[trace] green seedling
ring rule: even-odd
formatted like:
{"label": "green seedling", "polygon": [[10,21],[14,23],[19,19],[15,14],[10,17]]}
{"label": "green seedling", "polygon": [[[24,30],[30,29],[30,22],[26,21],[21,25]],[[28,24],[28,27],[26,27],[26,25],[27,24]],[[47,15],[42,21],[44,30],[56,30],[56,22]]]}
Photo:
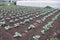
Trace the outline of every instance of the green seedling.
{"label": "green seedling", "polygon": [[8,26],[3,27],[6,29],[4,30],[8,30],[12,27]]}
{"label": "green seedling", "polygon": [[24,22],[24,23],[28,23],[30,20],[29,19],[25,19]]}
{"label": "green seedling", "polygon": [[21,21],[20,24],[24,24],[25,23]]}
{"label": "green seedling", "polygon": [[0,19],[4,17],[2,16],[0,16]]}
{"label": "green seedling", "polygon": [[1,22],[0,21],[0,26],[5,24],[5,21]]}
{"label": "green seedling", "polygon": [[28,18],[31,20],[33,20],[33,18]]}
{"label": "green seedling", "polygon": [[35,22],[40,23],[41,23],[41,20],[38,20]]}
{"label": "green seedling", "polygon": [[34,37],[33,35],[33,39],[35,40],[39,40],[40,36],[39,35],[35,35]]}
{"label": "green seedling", "polygon": [[7,18],[5,19],[9,19],[11,18]]}
{"label": "green seedling", "polygon": [[40,16],[36,15],[36,18]]}
{"label": "green seedling", "polygon": [[41,33],[44,34],[45,34],[45,30],[41,30]]}
{"label": "green seedling", "polygon": [[17,27],[21,24],[17,23],[13,25],[15,26],[13,27]]}
{"label": "green seedling", "polygon": [[51,40],[56,40],[58,39],[53,37],[51,38],[49,39]]}
{"label": "green seedling", "polygon": [[12,20],[8,21],[11,22],[15,22]]}
{"label": "green seedling", "polygon": [[33,29],[37,28],[33,25],[31,25],[27,28],[30,29],[32,28]]}
{"label": "green seedling", "polygon": [[20,19],[15,19],[15,21],[18,21]]}
{"label": "green seedling", "polygon": [[49,21],[51,22],[47,22],[49,23],[47,24],[43,27],[46,31],[52,26],[53,21]]}
{"label": "green seedling", "polygon": [[22,34],[18,32],[15,32],[15,35],[12,37],[22,37]]}

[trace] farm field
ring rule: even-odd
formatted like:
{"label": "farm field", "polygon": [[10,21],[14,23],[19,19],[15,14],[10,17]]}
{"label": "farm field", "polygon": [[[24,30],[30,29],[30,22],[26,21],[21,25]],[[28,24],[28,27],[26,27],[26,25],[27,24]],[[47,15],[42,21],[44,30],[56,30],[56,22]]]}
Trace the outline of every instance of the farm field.
{"label": "farm field", "polygon": [[8,6],[4,6],[6,7],[0,7],[0,40],[60,40],[60,10],[52,8],[44,7],[46,8],[29,7],[17,6],[10,6],[12,7]]}

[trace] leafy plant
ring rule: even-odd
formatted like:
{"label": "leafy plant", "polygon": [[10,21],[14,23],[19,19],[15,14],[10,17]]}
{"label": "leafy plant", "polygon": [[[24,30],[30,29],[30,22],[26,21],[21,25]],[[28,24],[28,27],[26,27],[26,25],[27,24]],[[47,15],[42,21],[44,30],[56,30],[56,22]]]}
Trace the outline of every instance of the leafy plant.
{"label": "leafy plant", "polygon": [[60,14],[60,13],[58,14],[52,19],[53,21],[57,19],[57,18]]}
{"label": "leafy plant", "polygon": [[30,20],[29,19],[25,19],[24,22],[24,23],[28,23]]}
{"label": "leafy plant", "polygon": [[44,22],[46,18],[44,16],[41,20]]}
{"label": "leafy plant", "polygon": [[6,19],[10,19],[8,16]]}
{"label": "leafy plant", "polygon": [[15,35],[12,37],[22,37],[22,34],[18,32],[15,32]]}
{"label": "leafy plant", "polygon": [[54,21],[50,21],[49,23],[48,21],[48,25],[47,23],[43,28],[47,31],[51,26],[53,22]]}
{"label": "leafy plant", "polygon": [[20,19],[15,19],[15,21],[18,21]]}
{"label": "leafy plant", "polygon": [[45,25],[43,28],[47,31],[49,29],[48,25]]}
{"label": "leafy plant", "polygon": [[28,18],[31,20],[33,20],[33,18]]}
{"label": "leafy plant", "polygon": [[3,22],[0,22],[0,26],[5,24],[5,21],[1,21]]}
{"label": "leafy plant", "polygon": [[20,24],[24,24],[25,23],[21,21]]}
{"label": "leafy plant", "polygon": [[21,24],[17,23],[13,25],[15,26],[13,27],[17,27]]}
{"label": "leafy plant", "polygon": [[2,20],[3,21],[5,21],[4,17]]}
{"label": "leafy plant", "polygon": [[36,18],[40,16],[36,15]]}
{"label": "leafy plant", "polygon": [[41,33],[44,34],[45,34],[45,30],[41,30]]}
{"label": "leafy plant", "polygon": [[28,28],[28,29],[32,29],[30,28],[34,29],[37,28],[35,26],[31,24]]}
{"label": "leafy plant", "polygon": [[15,22],[12,20],[8,21],[11,22]]}
{"label": "leafy plant", "polygon": [[0,16],[0,19],[4,17],[2,16]]}
{"label": "leafy plant", "polygon": [[23,17],[18,17],[21,19],[23,19]]}
{"label": "leafy plant", "polygon": [[36,40],[39,40],[40,36],[38,35],[36,35],[32,37]]}
{"label": "leafy plant", "polygon": [[38,20],[35,22],[40,23],[41,23],[41,20]]}
{"label": "leafy plant", "polygon": [[51,38],[49,39],[51,40],[56,40],[58,39],[53,37]]}
{"label": "leafy plant", "polygon": [[27,16],[24,16],[24,18],[27,18]]}
{"label": "leafy plant", "polygon": [[11,16],[11,18],[14,18],[14,16]]}
{"label": "leafy plant", "polygon": [[12,27],[8,26],[3,27],[6,29],[4,30],[8,30]]}

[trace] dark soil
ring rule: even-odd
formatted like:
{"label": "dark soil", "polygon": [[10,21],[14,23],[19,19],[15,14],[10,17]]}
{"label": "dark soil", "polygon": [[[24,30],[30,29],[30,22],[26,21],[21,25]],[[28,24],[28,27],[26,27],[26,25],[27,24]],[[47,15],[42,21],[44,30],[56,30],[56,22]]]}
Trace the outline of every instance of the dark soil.
{"label": "dark soil", "polygon": [[[4,28],[5,27],[0,27],[0,40],[34,40],[33,37],[35,35],[40,35],[42,37],[38,40],[46,40],[51,38],[52,37],[57,37],[58,39],[59,40],[60,40],[60,15],[58,18],[52,25],[52,27],[47,31],[46,32],[43,36],[40,31],[42,30],[44,25],[45,25],[50,21],[51,21],[52,18],[56,16],[59,12],[59,11],[55,13],[53,14],[55,15],[52,15],[45,20],[44,22],[40,23],[40,24],[35,21],[38,19],[40,19],[49,14],[49,13],[45,15],[43,15],[37,18],[34,18],[33,20],[26,24],[21,24],[19,27],[15,28],[14,28],[13,24],[15,23],[9,24],[10,23],[6,21],[6,24],[11,25],[12,29],[6,31]],[[34,24],[36,27],[36,29],[32,29],[27,32],[24,31],[27,30],[27,26],[28,28],[30,24]],[[23,36],[23,37],[19,38],[21,37],[14,38],[13,36],[16,31],[21,33]],[[29,17],[32,17],[36,14],[33,15]],[[56,35],[53,34],[57,33],[56,34]],[[51,11],[50,13],[52,13]],[[20,19],[20,21],[21,21],[21,20]],[[18,20],[18,22],[19,22],[19,21]]]}

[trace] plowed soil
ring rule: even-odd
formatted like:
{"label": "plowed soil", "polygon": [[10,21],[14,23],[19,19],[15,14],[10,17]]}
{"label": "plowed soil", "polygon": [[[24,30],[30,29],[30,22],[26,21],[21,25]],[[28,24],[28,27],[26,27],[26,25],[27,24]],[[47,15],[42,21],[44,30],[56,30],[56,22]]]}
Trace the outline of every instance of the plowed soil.
{"label": "plowed soil", "polygon": [[[0,40],[34,40],[33,37],[35,35],[40,35],[42,37],[38,40],[47,40],[48,39],[49,40],[53,35],[53,37],[57,37],[58,39],[59,40],[60,40],[60,15],[56,21],[53,22],[55,23],[53,23],[51,28],[43,35],[42,35],[40,31],[42,30],[44,25],[45,25],[50,21],[51,21],[52,18],[57,15],[60,11],[60,10],[57,12],[53,14],[55,15],[52,15],[45,20],[44,22],[40,23],[40,24],[35,21],[39,19],[40,19],[49,14],[48,12],[47,14],[37,17],[39,18],[34,18],[33,20],[26,24],[21,24],[19,27],[15,28],[14,28],[13,24],[15,23],[9,24],[9,22],[7,20],[6,23],[7,25],[11,25],[12,29],[6,31],[4,28],[5,27],[0,27]],[[29,31],[27,32],[24,31],[28,29],[27,28],[30,24],[34,24],[36,27],[36,29],[27,30]],[[19,38],[21,37],[14,38],[13,36],[16,31],[21,33],[23,36],[23,37]],[[31,16],[29,17],[34,17],[35,14]],[[50,13],[52,13],[51,11]],[[17,22],[19,22],[18,20]],[[56,36],[55,34],[56,32]],[[7,17],[8,17],[8,16],[7,15]],[[20,21],[21,21],[21,20],[20,19]]]}

